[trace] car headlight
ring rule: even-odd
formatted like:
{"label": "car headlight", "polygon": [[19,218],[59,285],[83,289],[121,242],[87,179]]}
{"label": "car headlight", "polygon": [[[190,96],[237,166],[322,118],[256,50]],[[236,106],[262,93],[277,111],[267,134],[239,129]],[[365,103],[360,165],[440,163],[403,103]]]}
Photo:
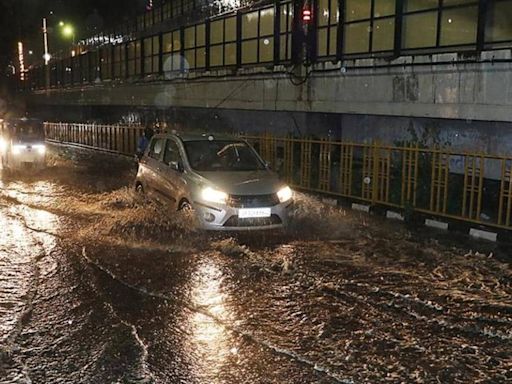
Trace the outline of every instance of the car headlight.
{"label": "car headlight", "polygon": [[33,147],[38,153],[42,155],[45,154],[46,150],[46,146],[42,144],[40,145],[34,145]]}
{"label": "car headlight", "polygon": [[290,187],[286,186],[277,192],[277,195],[281,204],[282,203],[289,201],[293,196],[293,193]]}
{"label": "car headlight", "polygon": [[12,153],[13,155],[17,155],[20,154],[25,147],[24,145],[13,145],[12,149]]}
{"label": "car headlight", "polygon": [[201,195],[203,200],[205,201],[223,204],[225,204],[228,198],[228,194],[219,190],[214,189],[210,187],[207,187],[202,190]]}

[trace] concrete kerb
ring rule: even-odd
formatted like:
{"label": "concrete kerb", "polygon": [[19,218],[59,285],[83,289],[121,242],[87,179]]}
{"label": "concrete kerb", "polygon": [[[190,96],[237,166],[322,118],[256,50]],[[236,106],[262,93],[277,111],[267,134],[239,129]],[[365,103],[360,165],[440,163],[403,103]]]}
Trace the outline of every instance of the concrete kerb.
{"label": "concrete kerb", "polygon": [[361,212],[370,213],[370,205],[361,204],[357,203],[352,203],[351,207],[353,211],[354,210],[359,211]]}
{"label": "concrete kerb", "polygon": [[[459,231],[464,232],[476,239],[480,239],[494,242],[498,242],[498,234],[489,230],[483,230],[474,228],[470,228],[465,230],[460,230],[458,225],[451,225],[447,222],[430,218],[426,218],[423,220],[423,225],[430,228],[446,231]],[[380,210],[373,206],[356,202],[352,202],[347,206],[354,211],[362,212],[367,214],[380,213],[388,219],[391,220],[397,220],[403,222],[407,221],[404,215],[400,212],[384,209],[386,210]],[[342,200],[322,195],[320,196],[323,204],[335,207],[337,206],[342,207]]]}
{"label": "concrete kerb", "polygon": [[497,242],[497,233],[479,229],[474,228],[470,228],[469,235],[477,239],[482,239],[487,240],[493,242]]}
{"label": "concrete kerb", "polygon": [[443,230],[447,230],[449,229],[449,225],[448,223],[432,219],[425,219],[425,224],[426,226],[431,228]]}
{"label": "concrete kerb", "polygon": [[400,213],[395,211],[387,210],[386,213],[386,218],[388,219],[401,221],[405,221],[405,217]]}

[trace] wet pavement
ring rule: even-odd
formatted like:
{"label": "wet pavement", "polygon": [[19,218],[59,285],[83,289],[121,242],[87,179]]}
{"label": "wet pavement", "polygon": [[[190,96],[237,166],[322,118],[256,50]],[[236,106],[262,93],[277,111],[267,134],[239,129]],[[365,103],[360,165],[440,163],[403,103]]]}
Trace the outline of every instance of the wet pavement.
{"label": "wet pavement", "polygon": [[175,213],[133,194],[129,187],[134,175],[134,166],[130,161],[88,152],[59,148],[50,153],[50,168],[36,175],[0,177],[0,383],[461,383],[512,383],[512,285],[509,248],[449,234],[410,228],[382,219],[326,206],[311,197],[298,195],[291,226],[287,231],[238,236],[204,233],[195,229],[193,217]]}

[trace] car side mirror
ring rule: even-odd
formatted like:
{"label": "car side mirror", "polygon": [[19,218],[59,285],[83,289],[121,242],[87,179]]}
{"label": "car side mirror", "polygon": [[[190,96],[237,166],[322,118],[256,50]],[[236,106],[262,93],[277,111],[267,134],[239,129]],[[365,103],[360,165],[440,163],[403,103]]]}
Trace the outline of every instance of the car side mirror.
{"label": "car side mirror", "polygon": [[172,161],[169,164],[170,168],[175,171],[181,173],[184,171],[183,165],[180,163],[182,162]]}

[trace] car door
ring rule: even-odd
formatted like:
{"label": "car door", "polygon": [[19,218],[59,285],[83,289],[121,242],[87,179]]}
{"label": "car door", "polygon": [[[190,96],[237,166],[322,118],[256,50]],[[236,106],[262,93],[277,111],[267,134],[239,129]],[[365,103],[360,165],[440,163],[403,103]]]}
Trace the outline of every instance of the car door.
{"label": "car door", "polygon": [[183,179],[183,161],[178,144],[173,138],[167,140],[163,160],[164,165],[160,174],[160,176],[163,180],[167,194],[167,197],[170,203],[176,208],[178,208],[179,199],[183,196],[187,194],[185,188],[185,183]]}
{"label": "car door", "polygon": [[162,162],[166,139],[157,137],[151,140],[147,154],[143,159],[141,165],[143,168],[142,179],[145,185],[144,186],[150,194],[158,193],[160,188],[159,184],[162,180],[159,180],[159,171],[162,167],[163,163]]}

